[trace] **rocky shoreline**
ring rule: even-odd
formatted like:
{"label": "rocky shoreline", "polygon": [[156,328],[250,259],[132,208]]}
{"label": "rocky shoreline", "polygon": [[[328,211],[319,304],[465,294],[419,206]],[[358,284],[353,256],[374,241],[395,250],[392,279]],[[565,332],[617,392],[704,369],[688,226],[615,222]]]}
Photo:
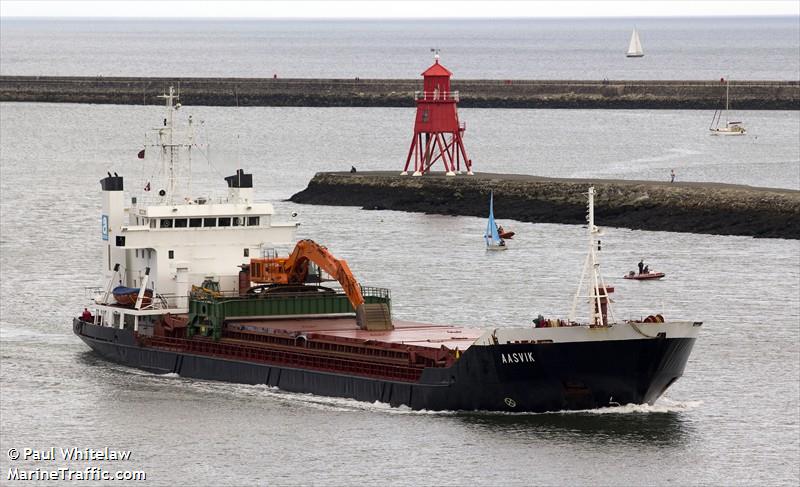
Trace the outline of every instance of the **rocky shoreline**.
{"label": "rocky shoreline", "polygon": [[382,209],[452,215],[487,217],[489,191],[495,191],[495,214],[507,219],[539,223],[585,224],[585,191],[593,184],[597,192],[595,200],[597,220],[604,226],[646,230],[749,236],[764,238],[800,239],[800,191],[710,183],[667,183],[644,181],[558,179],[533,176],[485,173],[468,176],[447,177],[441,174],[429,174],[421,177],[401,176],[396,172],[361,172],[357,173],[317,173],[306,189],[292,196],[291,201],[304,204],[358,206],[368,209]]}

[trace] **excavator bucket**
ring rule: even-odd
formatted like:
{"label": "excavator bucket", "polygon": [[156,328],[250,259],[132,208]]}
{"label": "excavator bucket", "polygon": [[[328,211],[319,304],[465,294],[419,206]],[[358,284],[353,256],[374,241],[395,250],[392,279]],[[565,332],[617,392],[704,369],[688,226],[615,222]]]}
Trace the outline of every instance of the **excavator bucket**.
{"label": "excavator bucket", "polygon": [[337,280],[341,285],[351,304],[356,311],[357,323],[361,329],[375,331],[393,329],[389,307],[386,303],[366,303],[362,293],[360,285],[353,275],[345,260],[338,259],[334,256],[323,246],[309,239],[298,241],[289,257],[283,258],[276,257],[258,258],[251,259],[249,270],[249,280],[258,284],[304,284],[308,278],[309,264],[313,263]]}
{"label": "excavator bucket", "polygon": [[380,331],[391,330],[394,328],[391,321],[390,311],[388,305],[384,303],[365,303],[360,305],[356,309],[356,319],[358,326],[362,329],[369,331]]}

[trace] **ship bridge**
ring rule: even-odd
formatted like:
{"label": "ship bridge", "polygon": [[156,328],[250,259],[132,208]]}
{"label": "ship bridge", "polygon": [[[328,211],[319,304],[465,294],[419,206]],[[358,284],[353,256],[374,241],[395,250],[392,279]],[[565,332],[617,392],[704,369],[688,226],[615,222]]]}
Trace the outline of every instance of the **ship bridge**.
{"label": "ship bridge", "polygon": [[159,295],[176,297],[170,300],[179,309],[186,308],[188,295],[192,285],[198,285],[208,278],[218,281],[221,289],[237,292],[240,266],[248,263],[251,256],[258,256],[262,249],[294,244],[297,222],[278,222],[273,219],[274,209],[272,203],[252,203],[252,188],[231,187],[227,198],[211,202],[200,198],[180,204],[164,204],[142,205],[133,197],[128,208],[122,208],[123,181],[121,176],[113,176],[113,185],[104,179],[104,239],[107,245],[106,260],[107,276],[113,284],[136,288],[147,286]]}

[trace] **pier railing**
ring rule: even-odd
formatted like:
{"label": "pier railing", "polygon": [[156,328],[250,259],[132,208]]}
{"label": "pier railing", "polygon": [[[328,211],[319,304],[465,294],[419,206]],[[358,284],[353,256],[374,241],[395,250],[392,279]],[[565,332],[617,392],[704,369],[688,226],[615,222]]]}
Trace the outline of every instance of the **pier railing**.
{"label": "pier railing", "polygon": [[444,91],[440,92],[436,91],[414,91],[414,99],[418,101],[420,100],[425,101],[453,101],[458,102],[460,98],[459,91]]}

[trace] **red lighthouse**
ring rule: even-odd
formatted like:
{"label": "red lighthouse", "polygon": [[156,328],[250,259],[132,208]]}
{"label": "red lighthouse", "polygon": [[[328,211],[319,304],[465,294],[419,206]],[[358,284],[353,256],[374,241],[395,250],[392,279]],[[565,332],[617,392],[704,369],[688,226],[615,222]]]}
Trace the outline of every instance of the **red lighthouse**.
{"label": "red lighthouse", "polygon": [[472,175],[471,161],[467,156],[462,139],[465,126],[459,123],[457,109],[460,93],[451,91],[450,84],[451,72],[439,64],[438,52],[435,56],[435,63],[422,73],[424,79],[422,92],[414,92],[417,108],[413,137],[402,175],[407,175],[413,157],[414,164],[413,176],[420,176],[429,171],[432,166],[441,159],[446,175],[453,176],[460,170],[462,159],[468,174]]}

